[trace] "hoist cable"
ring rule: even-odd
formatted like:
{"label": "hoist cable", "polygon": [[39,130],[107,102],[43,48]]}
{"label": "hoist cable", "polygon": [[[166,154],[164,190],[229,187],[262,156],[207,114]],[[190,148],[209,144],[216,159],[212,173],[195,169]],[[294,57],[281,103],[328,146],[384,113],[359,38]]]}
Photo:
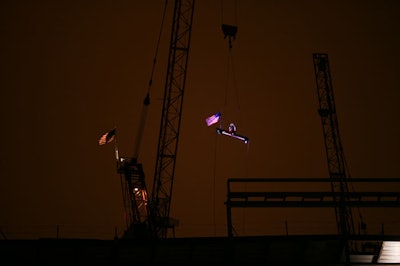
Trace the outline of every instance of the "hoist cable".
{"label": "hoist cable", "polygon": [[230,48],[230,53],[229,53],[231,65],[232,72],[233,90],[233,98],[236,110],[239,121],[239,123],[241,123],[240,114],[240,109],[241,109],[239,101],[239,91],[236,79],[235,67],[234,63],[233,54]]}
{"label": "hoist cable", "polygon": [[215,190],[216,184],[216,179],[217,161],[217,136],[215,137],[214,152],[214,156],[213,175],[213,222],[214,236],[216,236],[216,197],[216,188]]}
{"label": "hoist cable", "polygon": [[[226,78],[225,83],[223,105],[221,111],[222,115],[219,120],[220,128],[223,128],[222,125],[223,120],[227,117],[225,114],[228,110],[228,106],[229,96],[232,90],[229,90],[230,86],[230,82],[233,82],[233,95],[234,100],[233,105],[236,105],[237,109],[233,111],[238,111],[240,114],[240,109],[238,96],[238,87],[236,83],[235,69],[233,60],[232,45],[232,40],[234,40],[237,29],[237,27],[232,25],[224,25],[224,0],[221,0],[221,19],[222,29],[224,33],[225,37],[224,38],[228,37],[229,44],[228,49]],[[218,137],[216,137],[214,147],[213,177],[213,184],[212,188],[213,192],[213,225],[214,235],[217,236],[216,211],[216,187],[217,165]],[[247,177],[248,171],[248,161],[249,147],[247,143],[246,147],[245,160],[245,174]],[[235,22],[237,22],[237,15],[236,0],[234,0],[235,7],[234,10]],[[245,222],[245,215],[243,215],[243,225]],[[231,229],[236,232],[234,228]]]}
{"label": "hoist cable", "polygon": [[152,67],[146,95],[143,102],[143,106],[141,115],[139,123],[139,131],[137,135],[135,147],[134,145],[134,151],[132,157],[133,158],[137,159],[139,155],[140,147],[142,139],[147,116],[148,107],[150,103],[150,92],[152,87],[152,83],[156,65],[157,61],[157,57],[161,39],[165,17],[167,6],[167,0],[164,3],[164,8],[163,10],[161,23],[158,38],[155,53],[153,60],[153,64]]}
{"label": "hoist cable", "polygon": [[225,112],[227,108],[228,96],[228,92],[230,76],[229,74],[230,74],[229,68],[230,62],[230,58],[228,53],[227,64],[226,70],[227,68],[226,76],[224,92],[224,99],[223,106],[221,111],[223,115],[222,114],[221,124],[224,117]]}
{"label": "hoist cable", "polygon": [[156,63],[157,61],[158,51],[160,46],[160,42],[164,26],[165,17],[167,6],[167,0],[165,0],[161,23],[156,47],[155,54],[153,59],[153,63],[151,71],[150,79],[149,80],[148,89],[147,93],[149,94],[152,86],[153,75],[154,75]]}
{"label": "hoist cable", "polygon": [[[236,82],[235,70],[234,65],[232,49],[232,41],[236,38],[237,28],[237,1],[233,0],[234,4],[233,8],[235,25],[225,24],[224,11],[225,11],[224,0],[221,0],[221,20],[222,28],[224,35],[224,39],[228,38],[228,43],[227,68],[224,100],[222,111],[223,117],[225,112],[227,112],[228,98],[230,96],[234,98],[229,100],[233,100],[233,104],[234,108],[238,108],[240,110],[239,102],[238,97],[238,90]],[[233,85],[233,95],[229,94],[232,92],[229,89],[230,83],[230,79],[232,79]],[[239,110],[234,110],[234,113],[238,111]],[[222,121],[220,121],[221,126]]]}
{"label": "hoist cable", "polygon": [[[234,4],[234,21],[236,25],[238,24],[237,7],[237,0],[233,0]],[[221,0],[221,24],[224,24],[225,20],[224,19],[224,0]]]}

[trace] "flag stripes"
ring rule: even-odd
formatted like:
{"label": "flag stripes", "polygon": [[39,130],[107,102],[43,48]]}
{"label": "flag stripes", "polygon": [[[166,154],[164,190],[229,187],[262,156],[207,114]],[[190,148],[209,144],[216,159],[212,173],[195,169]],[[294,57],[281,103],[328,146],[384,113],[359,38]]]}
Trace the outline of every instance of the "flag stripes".
{"label": "flag stripes", "polygon": [[116,131],[116,129],[114,129],[102,135],[98,141],[99,146],[100,145],[104,145],[113,141],[115,137]]}
{"label": "flag stripes", "polygon": [[215,114],[209,117],[208,117],[205,119],[207,126],[210,126],[218,122],[220,118],[221,114],[220,112],[219,112]]}

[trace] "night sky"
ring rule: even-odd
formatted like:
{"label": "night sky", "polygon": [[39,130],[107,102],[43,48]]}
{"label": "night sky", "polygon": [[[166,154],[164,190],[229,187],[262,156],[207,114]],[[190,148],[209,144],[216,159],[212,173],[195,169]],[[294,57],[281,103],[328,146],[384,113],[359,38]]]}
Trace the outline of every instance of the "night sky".
{"label": "night sky", "polygon": [[[351,177],[400,177],[400,89],[398,80],[400,76],[400,2],[396,0],[319,1],[275,0],[224,1],[205,0],[196,1],[172,199],[171,216],[180,220],[175,236],[226,236],[226,179],[237,177],[329,177],[320,118],[317,112],[318,102],[312,53],[328,53],[341,137]],[[165,1],[92,0],[52,1],[2,0],[0,4],[0,140],[1,144],[0,177],[1,231],[9,238],[54,236],[58,224],[60,237],[85,237],[108,238],[113,236],[115,226],[121,233],[124,228],[122,192],[114,156],[114,144],[99,146],[97,142],[102,134],[116,127],[120,156],[131,156],[135,148],[143,100],[148,90]],[[174,1],[168,1],[166,16],[159,47],[151,91],[151,102],[140,148],[139,162],[143,163],[148,188],[151,193],[157,148]],[[284,220],[307,231],[311,217],[322,231],[321,224],[334,224],[333,210],[257,210],[238,210],[235,227],[239,234],[284,234]],[[222,112],[223,127],[234,121],[240,134],[250,137],[250,144],[215,134],[215,126],[207,127],[204,118],[218,111]],[[364,217],[371,221],[371,231],[388,221],[388,229],[400,226],[400,218],[387,209],[364,213]],[[221,30],[221,23],[237,25],[238,32],[232,48],[233,64],[228,64],[228,43]],[[232,65],[235,73],[227,74]]]}

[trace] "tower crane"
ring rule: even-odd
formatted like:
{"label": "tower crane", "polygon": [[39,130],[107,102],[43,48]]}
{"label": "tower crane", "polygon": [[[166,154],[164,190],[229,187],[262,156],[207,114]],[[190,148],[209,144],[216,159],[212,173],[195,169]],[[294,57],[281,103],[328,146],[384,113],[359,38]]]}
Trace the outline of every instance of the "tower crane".
{"label": "tower crane", "polygon": [[[123,237],[130,238],[166,238],[168,229],[173,228],[177,224],[177,220],[169,218],[178,144],[183,100],[185,85],[194,9],[194,0],[175,0],[174,7],[167,69],[160,128],[155,170],[151,198],[149,195],[146,184],[142,164],[138,162],[136,152],[131,159],[119,158],[117,165],[117,170],[121,175],[121,183],[125,212],[126,230]],[[148,94],[144,102],[139,138],[143,127],[143,121],[149,102]],[[140,145],[140,139],[136,145]]]}
{"label": "tower crane", "polygon": [[153,231],[157,237],[166,238],[168,228],[174,225],[169,217],[177,153],[184,93],[190,45],[192,25],[194,9],[194,0],[176,0],[175,3],[172,28],[169,53],[165,87],[161,120],[156,161],[156,165],[153,183],[151,206],[152,216]]}
{"label": "tower crane", "polygon": [[[340,135],[337,116],[334,96],[328,58],[328,54],[318,54],[314,53],[313,55],[315,75],[316,77],[319,105],[318,112],[320,116],[323,129],[324,141],[328,165],[329,177],[333,180],[331,183],[331,190],[334,192],[342,192],[343,194],[348,192],[347,174],[342,145]],[[352,209],[340,207],[335,209],[338,230],[339,234],[343,235],[354,234],[354,225],[351,210]],[[343,197],[339,197],[338,202],[347,200]]]}
{"label": "tower crane", "polygon": [[[335,210],[336,221],[339,235],[343,236],[346,239],[355,233],[351,207],[346,206],[346,194],[349,192],[347,178],[348,180],[342,144],[340,136],[337,116],[329,64],[328,55],[321,53],[313,53],[313,60],[318,93],[319,107],[318,112],[320,116],[323,130],[325,148],[328,165],[329,175],[332,181],[331,184],[331,188],[332,192],[338,192],[340,196],[334,199],[337,204]],[[349,246],[346,240],[346,255],[349,256]]]}

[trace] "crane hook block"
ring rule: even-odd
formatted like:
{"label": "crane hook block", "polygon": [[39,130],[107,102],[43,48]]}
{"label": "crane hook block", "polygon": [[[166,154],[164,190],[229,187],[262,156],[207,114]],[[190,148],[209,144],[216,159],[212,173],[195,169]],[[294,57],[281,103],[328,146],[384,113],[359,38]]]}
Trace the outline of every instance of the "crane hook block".
{"label": "crane hook block", "polygon": [[226,24],[222,24],[222,30],[224,34],[224,40],[227,36],[229,40],[229,47],[232,48],[232,39],[233,41],[236,37],[237,30],[237,26],[230,25]]}
{"label": "crane hook block", "polygon": [[248,143],[249,140],[248,137],[237,134],[236,131],[230,131],[232,130],[227,131],[223,129],[219,128],[217,128],[216,131],[218,134],[228,136],[234,138],[235,138],[244,142],[244,143]]}
{"label": "crane hook block", "polygon": [[237,26],[230,25],[226,24],[222,24],[222,30],[224,34],[224,38],[228,37],[229,35],[229,37],[234,39],[236,36],[237,30]]}

